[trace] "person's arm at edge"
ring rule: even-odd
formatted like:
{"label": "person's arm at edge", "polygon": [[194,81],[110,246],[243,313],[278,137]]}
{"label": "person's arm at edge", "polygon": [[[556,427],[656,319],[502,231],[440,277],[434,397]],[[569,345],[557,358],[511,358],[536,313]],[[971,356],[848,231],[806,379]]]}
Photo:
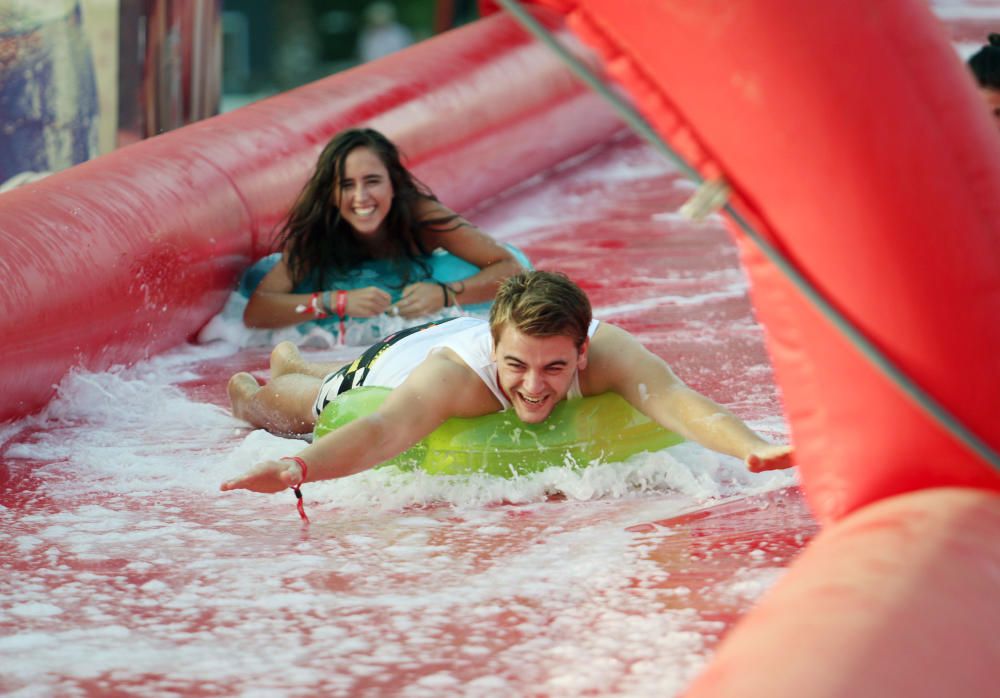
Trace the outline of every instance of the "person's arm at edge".
{"label": "person's arm at edge", "polygon": [[795,465],[792,446],[767,442],[727,409],[689,387],[675,375],[667,364],[625,331],[603,322],[591,343],[588,368],[588,388],[591,393],[613,391],[618,393],[638,410],[665,427],[718,452],[741,458],[752,472],[787,468]]}
{"label": "person's arm at edge", "polygon": [[500,405],[477,376],[466,365],[437,352],[418,366],[402,385],[392,391],[377,411],[325,435],[295,455],[306,462],[308,473],[303,481],[301,468],[292,460],[268,461],[258,464],[241,476],[222,483],[221,490],[246,489],[259,492],[274,493],[303,482],[340,478],[364,471],[403,452],[429,434],[447,419],[454,416],[468,417],[484,415],[499,409]]}

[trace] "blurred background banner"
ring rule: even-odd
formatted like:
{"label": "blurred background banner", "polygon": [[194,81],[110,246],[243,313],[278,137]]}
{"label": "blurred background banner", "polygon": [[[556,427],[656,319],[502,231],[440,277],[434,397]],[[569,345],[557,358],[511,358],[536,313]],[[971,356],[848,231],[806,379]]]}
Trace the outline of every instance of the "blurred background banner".
{"label": "blurred background banner", "polygon": [[117,125],[117,147],[217,114],[220,108],[222,63],[221,0],[120,0],[119,21],[119,61]]}
{"label": "blurred background banner", "polygon": [[123,146],[219,113],[221,99],[222,53],[222,0],[0,0],[0,189],[8,189]]}
{"label": "blurred background banner", "polygon": [[83,30],[81,6],[77,0],[7,0],[0,4],[0,185],[16,177],[27,178],[82,162],[98,153],[98,103],[93,60],[88,39]]}
{"label": "blurred background banner", "polygon": [[431,36],[479,18],[476,0],[108,0],[0,0],[0,192],[129,144],[302,85],[392,53]]}

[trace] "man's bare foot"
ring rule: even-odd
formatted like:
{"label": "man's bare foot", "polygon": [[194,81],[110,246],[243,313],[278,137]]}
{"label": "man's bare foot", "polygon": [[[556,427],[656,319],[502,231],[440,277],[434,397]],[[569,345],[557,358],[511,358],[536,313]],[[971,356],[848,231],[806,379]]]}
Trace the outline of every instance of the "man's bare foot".
{"label": "man's bare foot", "polygon": [[227,389],[234,417],[249,421],[247,408],[253,396],[261,387],[254,376],[246,372],[241,372],[232,376],[228,382]]}
{"label": "man's bare foot", "polygon": [[273,349],[270,355],[270,371],[272,379],[284,374],[295,373],[304,373],[308,375],[307,364],[302,357],[296,345],[289,341],[282,341]]}

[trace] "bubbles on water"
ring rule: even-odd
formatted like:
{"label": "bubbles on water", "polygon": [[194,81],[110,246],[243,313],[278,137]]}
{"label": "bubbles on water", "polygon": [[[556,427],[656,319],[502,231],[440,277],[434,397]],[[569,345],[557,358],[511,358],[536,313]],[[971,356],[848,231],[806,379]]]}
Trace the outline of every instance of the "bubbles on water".
{"label": "bubbles on water", "polygon": [[[578,501],[631,498],[658,493],[678,493],[697,501],[774,489],[794,483],[794,475],[789,472],[750,474],[740,460],[710,452],[695,444],[681,444],[665,451],[638,454],[620,463],[596,462],[582,466],[572,465],[504,478],[478,474],[462,475],[431,475],[421,470],[403,470],[394,466],[377,468],[345,479],[310,483],[304,490],[313,506],[332,509],[377,509],[388,511],[420,506],[447,505],[474,507],[504,503],[517,504],[541,502],[556,498]],[[306,446],[302,440],[282,438],[259,430],[251,433],[225,459],[232,476],[255,463],[294,454]]]}

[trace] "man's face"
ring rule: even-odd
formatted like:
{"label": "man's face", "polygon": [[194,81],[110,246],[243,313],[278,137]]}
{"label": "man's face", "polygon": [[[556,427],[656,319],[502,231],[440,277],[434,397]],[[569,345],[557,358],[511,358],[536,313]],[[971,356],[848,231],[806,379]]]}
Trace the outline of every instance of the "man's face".
{"label": "man's face", "polygon": [[993,116],[998,128],[1000,128],[1000,90],[993,88],[984,87],[980,88],[980,92],[987,103],[990,112]]}
{"label": "man's face", "polygon": [[498,380],[502,389],[509,398],[518,417],[525,423],[539,423],[547,418],[556,404],[567,396],[577,370],[586,368],[588,341],[578,350],[573,339],[567,336],[535,337],[524,334],[513,327],[504,327],[494,350],[494,358],[498,367]]}

